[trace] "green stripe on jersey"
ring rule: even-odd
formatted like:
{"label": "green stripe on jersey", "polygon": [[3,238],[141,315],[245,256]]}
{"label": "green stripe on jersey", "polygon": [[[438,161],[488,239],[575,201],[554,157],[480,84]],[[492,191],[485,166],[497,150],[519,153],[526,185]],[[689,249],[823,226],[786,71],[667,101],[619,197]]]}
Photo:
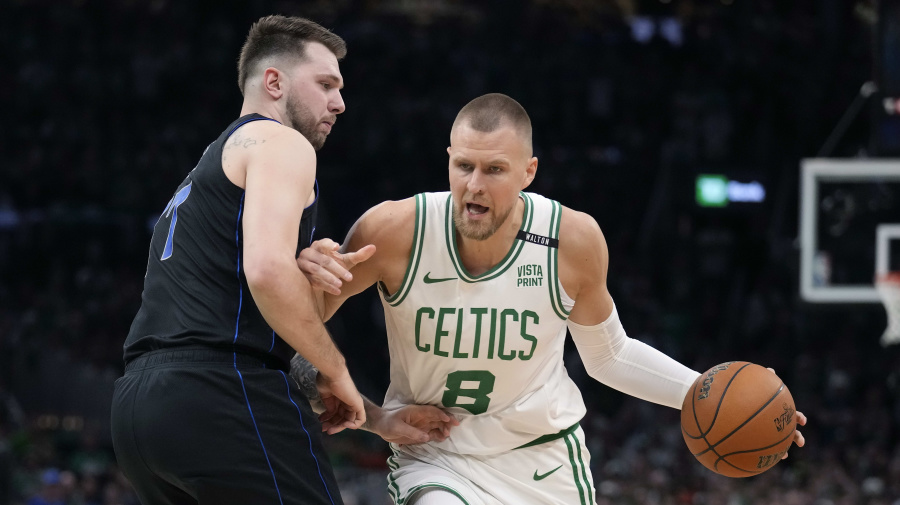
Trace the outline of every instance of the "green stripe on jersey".
{"label": "green stripe on jersey", "polygon": [[573,472],[573,476],[580,495],[580,505],[587,505],[585,498],[584,488],[582,487],[581,480],[573,451],[572,444],[569,439],[569,436],[565,436],[564,440],[566,444]]}
{"label": "green stripe on jersey", "polygon": [[395,500],[396,505],[404,505],[409,498],[415,495],[419,491],[426,488],[439,488],[447,491],[453,494],[462,501],[466,505],[470,505],[459,492],[452,488],[444,484],[432,482],[434,483],[425,483],[411,488],[407,496],[399,500]]}
{"label": "green stripe on jersey", "polygon": [[[566,320],[570,312],[566,310],[562,302],[560,292],[560,287],[561,283],[558,274],[558,248],[548,247],[548,285],[550,293],[551,304],[555,312],[561,319]],[[560,203],[551,200],[552,211],[549,234],[551,238],[558,239],[562,212]]]}
{"label": "green stripe on jersey", "polygon": [[587,476],[586,467],[582,458],[581,444],[577,437],[577,433],[572,433],[571,437],[577,449],[577,456],[579,463],[581,466],[581,472],[589,500],[589,505],[594,505],[593,487],[592,482],[590,482]]}
{"label": "green stripe on jersey", "polygon": [[579,422],[557,433],[542,436],[530,442],[514,448],[514,449],[522,449],[550,442],[562,438],[572,433],[579,427]]}
{"label": "green stripe on jersey", "polygon": [[386,290],[380,281],[378,285],[379,290],[387,303],[396,307],[403,301],[414,283],[423,248],[425,227],[426,209],[426,199],[424,194],[418,194],[415,196],[416,202],[416,212],[415,225],[412,248],[404,277],[400,287],[393,295],[388,296]]}

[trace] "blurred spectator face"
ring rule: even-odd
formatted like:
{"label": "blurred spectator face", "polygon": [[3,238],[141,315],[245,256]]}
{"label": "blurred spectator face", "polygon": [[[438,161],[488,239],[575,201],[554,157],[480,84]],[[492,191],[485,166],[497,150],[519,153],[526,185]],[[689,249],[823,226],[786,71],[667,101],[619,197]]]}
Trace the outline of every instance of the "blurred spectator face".
{"label": "blurred spectator face", "polygon": [[122,505],[122,489],[115,483],[110,483],[104,488],[103,495],[103,505]]}
{"label": "blurred spectator face", "polygon": [[39,494],[39,499],[32,499],[30,503],[42,505],[55,505],[64,503],[65,491],[62,481],[62,476],[60,471],[54,468],[51,468],[44,471],[41,475],[42,488]]}
{"label": "blurred spectator face", "polygon": [[533,178],[537,167],[537,158],[532,157],[529,147],[511,126],[503,126],[490,133],[477,131],[465,123],[456,126],[451,132],[451,146],[447,149],[450,156],[449,177],[454,206],[453,213],[455,226],[463,237],[476,240],[484,240],[492,236],[506,221],[517,202],[519,191],[527,187]]}
{"label": "blurred spectator face", "polygon": [[63,496],[67,498],[73,495],[77,489],[78,485],[77,479],[75,475],[72,471],[65,470],[65,471],[60,472],[60,487],[62,488],[62,492]]}
{"label": "blurred spectator face", "polygon": [[322,44],[315,42],[309,42],[306,47],[304,59],[287,72],[287,80],[285,98],[286,116],[290,122],[290,126],[305,136],[317,151],[322,147],[336,120],[336,116],[346,109],[340,92],[343,82],[336,56]]}

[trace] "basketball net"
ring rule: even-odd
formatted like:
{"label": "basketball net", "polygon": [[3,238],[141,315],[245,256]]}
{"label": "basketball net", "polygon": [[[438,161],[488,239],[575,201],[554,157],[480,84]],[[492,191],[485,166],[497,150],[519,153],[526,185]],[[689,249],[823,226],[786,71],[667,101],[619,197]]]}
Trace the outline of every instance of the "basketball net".
{"label": "basketball net", "polygon": [[881,338],[881,342],[882,346],[887,346],[893,344],[900,343],[900,272],[893,272],[879,276],[876,282],[876,287],[885,307],[887,314],[888,325]]}

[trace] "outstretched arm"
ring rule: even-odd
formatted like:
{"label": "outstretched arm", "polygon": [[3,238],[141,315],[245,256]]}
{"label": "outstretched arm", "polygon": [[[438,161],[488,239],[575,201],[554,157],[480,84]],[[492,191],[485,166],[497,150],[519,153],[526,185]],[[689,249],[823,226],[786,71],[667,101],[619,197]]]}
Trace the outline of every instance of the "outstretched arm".
{"label": "outstretched arm", "polygon": [[[607,288],[608,250],[605,239],[598,225],[590,216],[564,208],[560,234],[560,277],[566,290],[576,301],[569,318],[568,325],[586,369],[593,378],[624,393],[649,401],[679,409],[699,373],[686,367],[658,350],[627,336]],[[805,444],[804,436],[795,430],[794,443],[801,447]],[[798,425],[806,425],[807,417],[797,411]]]}
{"label": "outstretched arm", "polygon": [[612,298],[607,288],[608,251],[605,239],[598,225],[590,216],[564,208],[561,224],[560,241],[560,274],[565,290],[577,301],[569,317],[568,326],[587,370],[594,379],[625,393],[652,402],[680,409],[684,396],[699,373],[688,368],[661,352],[640,341],[628,337],[620,321]]}

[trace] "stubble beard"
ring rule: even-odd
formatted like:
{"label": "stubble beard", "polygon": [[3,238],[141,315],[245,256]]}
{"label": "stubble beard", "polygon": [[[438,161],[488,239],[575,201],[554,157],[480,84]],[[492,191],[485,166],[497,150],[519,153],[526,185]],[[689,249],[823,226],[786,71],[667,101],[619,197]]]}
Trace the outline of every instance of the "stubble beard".
{"label": "stubble beard", "polygon": [[514,207],[507,209],[502,215],[496,216],[492,219],[482,223],[478,223],[467,220],[463,215],[464,205],[458,206],[454,204],[453,209],[453,219],[456,230],[465,238],[480,241],[486,240],[495,234],[500,227],[505,223]]}
{"label": "stubble beard", "polygon": [[300,101],[294,99],[293,94],[287,97],[286,105],[288,118],[291,123],[290,126],[299,132],[309,141],[316,151],[320,150],[324,145],[327,135],[318,130],[318,121],[307,106]]}

